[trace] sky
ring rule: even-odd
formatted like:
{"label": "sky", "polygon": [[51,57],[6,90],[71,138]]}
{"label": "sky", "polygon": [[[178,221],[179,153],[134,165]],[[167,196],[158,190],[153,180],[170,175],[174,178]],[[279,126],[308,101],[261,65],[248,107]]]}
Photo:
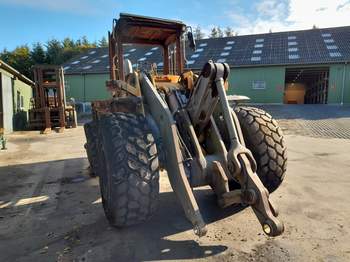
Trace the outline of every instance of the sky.
{"label": "sky", "polygon": [[350,0],[241,0],[175,0],[171,1],[151,0],[28,0],[0,0],[0,51],[6,48],[10,51],[19,45],[27,44],[31,46],[35,41],[44,43],[48,40],[54,38],[61,40],[65,37],[76,39],[87,36],[90,41],[96,41],[107,35],[107,31],[111,29],[113,18],[118,18],[119,13],[123,12],[165,18],[180,20],[194,27],[199,25],[205,33],[209,33],[213,26],[225,27],[230,26],[240,35],[249,34],[295,30],[310,29],[315,25],[320,28],[350,25]]}

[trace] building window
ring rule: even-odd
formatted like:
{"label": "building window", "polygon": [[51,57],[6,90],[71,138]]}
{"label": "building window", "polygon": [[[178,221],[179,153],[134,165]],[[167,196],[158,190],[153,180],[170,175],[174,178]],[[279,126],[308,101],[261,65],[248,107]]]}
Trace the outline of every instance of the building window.
{"label": "building window", "polygon": [[262,80],[254,80],[252,83],[252,89],[260,90],[261,89],[266,89],[266,82]]}

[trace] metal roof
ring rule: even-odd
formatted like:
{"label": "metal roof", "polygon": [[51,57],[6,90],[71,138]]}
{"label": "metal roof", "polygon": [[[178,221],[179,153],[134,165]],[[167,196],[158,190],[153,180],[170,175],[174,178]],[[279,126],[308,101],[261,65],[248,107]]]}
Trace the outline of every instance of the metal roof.
{"label": "metal roof", "polygon": [[[291,65],[322,64],[342,62],[350,61],[350,26],[342,27],[283,32],[218,38],[203,39],[197,41],[197,48],[195,52],[186,47],[187,68],[194,69],[200,69],[209,60],[228,63],[232,67],[258,66],[277,65]],[[108,48],[95,48],[75,57],[63,65],[66,74],[76,74],[109,73],[108,60]],[[124,48],[124,57],[128,59],[135,65],[138,63],[157,63],[158,67],[162,67],[162,51],[161,47],[144,46],[136,45],[126,45]]]}
{"label": "metal roof", "polygon": [[2,68],[7,71],[11,74],[15,76],[20,80],[25,83],[31,86],[33,86],[36,84],[33,81],[28,78],[12,67],[6,63],[4,61],[0,60],[0,68]]}

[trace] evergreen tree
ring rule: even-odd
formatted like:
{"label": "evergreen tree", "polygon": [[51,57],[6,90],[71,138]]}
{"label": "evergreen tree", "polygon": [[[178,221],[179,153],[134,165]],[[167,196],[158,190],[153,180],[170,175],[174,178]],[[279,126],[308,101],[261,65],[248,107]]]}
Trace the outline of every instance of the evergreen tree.
{"label": "evergreen tree", "polygon": [[101,39],[100,41],[99,39],[98,46],[101,47],[107,47],[108,45],[108,44],[107,40],[105,36],[104,35]]}
{"label": "evergreen tree", "polygon": [[34,64],[44,64],[46,61],[45,51],[41,43],[39,42],[38,42],[34,44],[30,53],[31,59]]}
{"label": "evergreen tree", "polygon": [[51,39],[53,40],[49,40],[46,45],[47,51],[46,58],[47,56],[47,63],[50,64],[59,65],[63,63],[64,62],[62,58],[63,48],[61,44],[61,42],[56,39]]}
{"label": "evergreen tree", "polygon": [[231,27],[227,26],[229,27],[226,27],[225,31],[225,35],[226,37],[230,37],[234,36],[234,31]]}
{"label": "evergreen tree", "polygon": [[201,30],[201,29],[199,25],[194,29],[194,38],[197,40],[203,39],[205,36],[205,35]]}
{"label": "evergreen tree", "polygon": [[221,28],[219,27],[217,27],[217,31],[218,37],[222,38],[224,35],[224,34]]}
{"label": "evergreen tree", "polygon": [[218,34],[217,27],[214,27],[211,29],[210,38],[217,38],[218,36]]}

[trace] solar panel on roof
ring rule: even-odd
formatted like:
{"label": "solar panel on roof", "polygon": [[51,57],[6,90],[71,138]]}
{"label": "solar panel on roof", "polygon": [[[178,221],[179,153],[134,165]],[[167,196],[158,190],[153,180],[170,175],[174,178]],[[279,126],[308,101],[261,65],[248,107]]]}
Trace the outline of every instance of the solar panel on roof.
{"label": "solar panel on roof", "polygon": [[293,42],[288,42],[288,46],[293,46],[299,44],[295,41],[291,41]]}
{"label": "solar panel on roof", "polygon": [[94,50],[92,51],[90,51],[89,54],[92,55],[96,53],[96,51]]}
{"label": "solar panel on roof", "polygon": [[255,43],[254,48],[261,48],[265,45],[261,44],[256,44]]}
{"label": "solar panel on roof", "polygon": [[324,37],[331,37],[331,34],[329,33],[323,33],[322,36],[322,37],[326,38]]}
{"label": "solar panel on roof", "polygon": [[100,62],[102,60],[97,59],[91,62],[95,64]]}
{"label": "solar panel on roof", "polygon": [[261,59],[261,57],[259,56],[255,57],[251,57],[251,61],[260,61]]}
{"label": "solar panel on roof", "polygon": [[207,43],[202,43],[198,46],[201,47],[206,47],[207,45]]}
{"label": "solar panel on roof", "polygon": [[160,47],[155,47],[151,48],[152,51],[154,51],[158,49]]}
{"label": "solar panel on roof", "polygon": [[288,40],[295,40],[296,38],[296,36],[288,36]]}
{"label": "solar panel on roof", "polygon": [[199,56],[199,54],[194,54],[190,57],[193,58],[198,58]]}
{"label": "solar panel on roof", "polygon": [[228,41],[227,40],[226,45],[232,45],[236,42],[234,41]]}
{"label": "solar panel on roof", "polygon": [[288,48],[288,52],[297,52],[298,50],[298,48],[296,47],[291,47],[293,48]]}
{"label": "solar panel on roof", "polygon": [[224,58],[219,59],[217,61],[218,63],[222,63],[226,62],[226,59]]}
{"label": "solar panel on roof", "polygon": [[328,54],[332,57],[341,57],[342,56],[340,52],[331,52]]}
{"label": "solar panel on roof", "polygon": [[101,58],[105,58],[109,56],[106,54],[104,55],[102,55]]}
{"label": "solar panel on roof", "polygon": [[88,56],[85,56],[81,57],[81,59],[85,59],[89,57]]}
{"label": "solar panel on roof", "polygon": [[126,53],[122,55],[124,56],[122,57],[127,57],[131,54],[128,53]]}
{"label": "solar panel on roof", "polygon": [[74,65],[80,63],[80,61],[78,60],[71,63],[72,64]]}
{"label": "solar panel on roof", "polygon": [[189,65],[194,64],[196,62],[193,60],[188,60],[186,64]]}
{"label": "solar panel on roof", "polygon": [[137,60],[139,61],[145,61],[146,59],[147,58],[143,57],[139,59]]}
{"label": "solar panel on roof", "polygon": [[287,57],[290,59],[298,59],[301,57],[297,54],[292,54]]}
{"label": "solar panel on roof", "polygon": [[339,48],[335,45],[327,45],[327,47],[326,45],[327,49],[332,50],[337,49]]}
{"label": "solar panel on roof", "polygon": [[84,66],[83,69],[86,70],[92,68],[92,66],[90,65],[86,66]]}
{"label": "solar panel on roof", "polygon": [[260,43],[264,42],[264,39],[262,38],[258,38],[260,39],[256,39],[256,43]]}
{"label": "solar panel on roof", "polygon": [[232,48],[232,46],[228,46],[224,47],[224,50],[231,50]]}
{"label": "solar panel on roof", "polygon": [[219,55],[222,56],[228,56],[229,54],[229,52],[223,52]]}
{"label": "solar panel on roof", "polygon": [[324,39],[324,42],[327,43],[334,43],[334,39]]}
{"label": "solar panel on roof", "polygon": [[253,50],[253,54],[261,54],[262,52],[262,50]]}
{"label": "solar panel on roof", "polygon": [[195,52],[203,52],[204,49],[202,48],[198,48],[198,50],[197,48]]}
{"label": "solar panel on roof", "polygon": [[153,54],[153,52],[148,52],[144,55],[149,56]]}

